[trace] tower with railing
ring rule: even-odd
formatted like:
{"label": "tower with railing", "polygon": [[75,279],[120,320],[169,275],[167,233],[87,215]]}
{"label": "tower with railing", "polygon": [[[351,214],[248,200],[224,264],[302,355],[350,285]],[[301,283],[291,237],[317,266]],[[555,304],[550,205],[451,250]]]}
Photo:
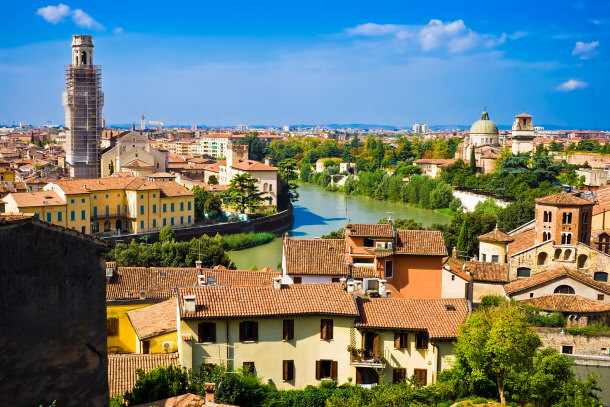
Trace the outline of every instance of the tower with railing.
{"label": "tower with railing", "polygon": [[72,64],[66,67],[66,90],[63,94],[63,103],[65,110],[66,142],[66,161],[69,167],[70,176],[74,178],[96,178],[100,176],[100,137],[103,127],[102,110],[104,102],[104,96],[101,90],[101,67],[93,65],[93,48],[92,37],[88,35],[73,35],[72,48]]}

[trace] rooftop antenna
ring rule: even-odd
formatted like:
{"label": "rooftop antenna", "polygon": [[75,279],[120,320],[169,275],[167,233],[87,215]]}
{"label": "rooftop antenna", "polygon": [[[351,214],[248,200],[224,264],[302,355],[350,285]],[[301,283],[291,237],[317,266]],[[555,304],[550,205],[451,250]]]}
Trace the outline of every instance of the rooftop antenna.
{"label": "rooftop antenna", "polygon": [[197,255],[198,257],[198,261],[201,261],[201,256],[202,258],[203,254],[201,251],[201,241],[198,241],[198,246],[197,250],[193,249],[192,248],[193,253]]}

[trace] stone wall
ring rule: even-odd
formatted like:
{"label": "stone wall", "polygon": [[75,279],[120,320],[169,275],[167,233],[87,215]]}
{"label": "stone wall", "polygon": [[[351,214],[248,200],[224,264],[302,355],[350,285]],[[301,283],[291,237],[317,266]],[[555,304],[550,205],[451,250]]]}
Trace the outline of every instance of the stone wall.
{"label": "stone wall", "polygon": [[0,220],[0,372],[2,387],[0,394],[0,406],[47,406],[57,399],[57,406],[108,406],[106,336],[105,277],[103,253],[107,251],[106,245],[87,236],[33,219],[4,223]]}

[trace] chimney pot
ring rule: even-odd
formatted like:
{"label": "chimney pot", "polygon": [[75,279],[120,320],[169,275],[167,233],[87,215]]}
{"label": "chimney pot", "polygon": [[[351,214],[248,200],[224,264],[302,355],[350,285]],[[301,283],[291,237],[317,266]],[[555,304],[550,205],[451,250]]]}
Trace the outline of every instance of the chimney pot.
{"label": "chimney pot", "polygon": [[196,308],[195,306],[196,300],[196,296],[194,295],[185,295],[184,297],[183,295],[184,305],[184,309],[185,313],[195,313]]}
{"label": "chimney pot", "polygon": [[353,281],[351,281],[347,283],[347,293],[351,295],[353,295],[355,291],[356,285]]}
{"label": "chimney pot", "polygon": [[196,269],[201,269],[202,267],[202,262],[201,260],[197,260],[196,259],[195,264]]}
{"label": "chimney pot", "polygon": [[206,404],[210,404],[211,405],[215,403],[215,383],[211,382],[213,383],[206,383],[204,384]]}
{"label": "chimney pot", "polygon": [[454,246],[451,253],[451,257],[456,258],[457,258],[457,250],[455,246]]}
{"label": "chimney pot", "polygon": [[278,277],[274,277],[273,281],[274,289],[279,290],[281,289],[282,285],[282,277],[280,276],[276,276]]}

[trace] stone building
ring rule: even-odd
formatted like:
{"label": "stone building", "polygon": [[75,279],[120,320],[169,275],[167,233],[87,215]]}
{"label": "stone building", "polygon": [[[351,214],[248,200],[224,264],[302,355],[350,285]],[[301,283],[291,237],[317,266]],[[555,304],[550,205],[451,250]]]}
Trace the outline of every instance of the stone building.
{"label": "stone building", "polygon": [[483,111],[480,120],[476,121],[471,127],[469,134],[464,141],[458,146],[455,157],[469,163],[472,152],[474,148],[476,165],[480,169],[482,173],[488,173],[493,171],[498,156],[501,152],[502,148],[500,142],[499,132],[496,124],[490,119],[487,111]]}
{"label": "stone building", "polygon": [[0,297],[0,373],[2,379],[2,391],[0,395],[0,406],[46,406],[56,400],[58,406],[108,406],[108,384],[107,373],[104,253],[108,251],[106,244],[97,239],[79,232],[43,222],[32,217],[16,216],[0,216],[0,257],[1,261],[0,286],[2,290]]}
{"label": "stone building", "polygon": [[535,129],[532,120],[532,116],[525,113],[523,113],[516,116],[512,128],[512,154],[527,153],[534,151],[534,145],[533,141],[535,137]]}
{"label": "stone building", "polygon": [[101,173],[103,177],[111,175],[110,169],[112,168],[114,172],[127,172],[134,176],[147,176],[154,173],[165,172],[168,165],[168,152],[164,150],[160,150],[152,147],[148,137],[135,131],[132,131],[123,135],[118,138],[115,145],[107,151],[103,153],[101,160]]}

